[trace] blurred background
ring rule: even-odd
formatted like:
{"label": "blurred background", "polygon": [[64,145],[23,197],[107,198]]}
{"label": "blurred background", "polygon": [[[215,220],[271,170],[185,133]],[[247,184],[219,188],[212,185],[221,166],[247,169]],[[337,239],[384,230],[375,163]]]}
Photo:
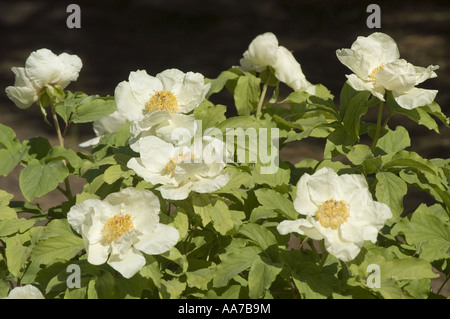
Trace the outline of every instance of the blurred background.
{"label": "blurred background", "polygon": [[[198,72],[209,78],[215,78],[222,71],[236,65],[251,41],[260,34],[271,30],[278,38],[280,44],[290,49],[301,64],[307,79],[312,83],[322,83],[337,97],[350,71],[337,60],[335,49],[349,48],[358,35],[366,36],[376,31],[387,33],[398,43],[401,57],[418,66],[439,65],[438,77],[424,82],[420,87],[440,90],[436,99],[446,116],[450,115],[450,1],[380,1],[340,0],[332,1],[310,0],[246,0],[94,0],[48,1],[34,0],[0,0],[0,122],[14,129],[20,141],[37,136],[48,137],[55,146],[57,141],[52,127],[44,123],[37,105],[25,110],[18,109],[6,96],[4,89],[14,83],[13,66],[23,66],[30,52],[45,47],[58,54],[64,52],[78,55],[84,63],[78,80],[66,88],[72,91],[82,91],[88,94],[113,95],[116,84],[128,78],[129,72],[144,68],[151,76],[169,68]],[[393,117],[389,126],[403,125],[409,129],[413,144],[409,149],[427,158],[448,158],[450,154],[450,129],[441,126],[441,135],[417,125],[404,117]],[[282,153],[282,159],[296,163],[306,157],[321,159],[324,142],[311,139],[290,144]],[[66,140],[66,145],[75,149],[79,143],[93,136],[92,125],[80,125],[72,128]],[[15,200],[22,199],[18,185],[19,166],[6,178],[0,176],[0,188],[15,194]],[[81,7],[81,29],[70,29],[66,26],[67,6],[73,2]],[[366,24],[367,7],[372,2],[381,7],[381,29],[369,29]],[[422,202],[433,202],[428,195],[411,190],[405,198],[405,209],[412,211]],[[45,209],[64,201],[64,197],[55,191],[43,199],[35,200]],[[232,97],[221,96],[219,102],[232,108]],[[72,180],[74,192],[81,190],[83,180]]]}
{"label": "blurred background", "polygon": [[[0,122],[13,128],[21,141],[39,135],[47,137],[56,143],[53,128],[45,124],[36,105],[26,110],[18,109],[6,96],[4,89],[15,82],[11,66],[23,66],[30,52],[47,47],[57,54],[64,52],[78,55],[84,63],[78,80],[66,88],[72,91],[80,90],[88,94],[113,95],[116,84],[128,78],[130,71],[145,69],[151,76],[169,68],[198,72],[209,78],[217,77],[221,71],[239,64],[239,60],[251,41],[260,34],[271,30],[278,38],[280,44],[290,49],[301,64],[307,79],[312,83],[323,83],[337,97],[350,71],[337,60],[335,50],[341,48],[349,48],[358,35],[366,36],[377,30],[391,35],[399,46],[401,57],[418,66],[439,65],[438,77],[425,82],[419,87],[438,89],[437,101],[446,115],[450,116],[450,1],[376,1],[381,9],[381,29],[369,29],[366,23],[368,6],[372,1],[343,0],[331,1],[309,0],[261,0],[253,1],[231,0],[98,0],[94,1],[78,0],[65,1],[35,0],[0,1]],[[393,117],[390,126],[401,124],[409,129],[413,144],[410,149],[426,157],[450,157],[450,129],[442,127],[440,135],[416,124],[404,117]],[[306,157],[321,159],[324,141],[306,140],[291,145],[282,152],[283,159],[295,163]],[[73,126],[66,141],[66,146],[76,148],[79,143],[93,136],[91,124]],[[69,29],[65,23],[69,15],[65,10],[73,2],[81,7],[81,29]],[[0,188],[13,192],[18,192],[17,175],[9,178],[0,177]],[[219,95],[220,102],[232,108],[232,97]]]}

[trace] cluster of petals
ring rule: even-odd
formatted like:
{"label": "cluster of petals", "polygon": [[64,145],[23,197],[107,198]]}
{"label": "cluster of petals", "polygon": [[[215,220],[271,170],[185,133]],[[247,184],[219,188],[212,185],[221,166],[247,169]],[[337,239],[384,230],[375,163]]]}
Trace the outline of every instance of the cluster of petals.
{"label": "cluster of petals", "polygon": [[20,108],[28,108],[39,99],[40,95],[47,86],[58,86],[63,89],[68,86],[70,82],[77,80],[80,71],[82,67],[81,59],[77,56],[63,53],[56,55],[48,49],[41,49],[32,52],[25,62],[25,67],[13,67],[12,71],[15,75],[15,82],[14,86],[8,86],[5,91],[8,97]]}
{"label": "cluster of petals", "polygon": [[75,231],[82,235],[85,245],[89,263],[96,265],[107,263],[126,278],[130,278],[140,270],[146,263],[143,253],[154,255],[161,254],[169,250],[178,242],[179,234],[175,228],[159,222],[160,203],[158,197],[149,190],[140,190],[130,187],[118,192],[109,194],[104,200],[89,199],[71,207],[67,217],[69,223]]}
{"label": "cluster of petals", "polygon": [[430,104],[434,99],[438,91],[434,90],[417,88],[416,86],[426,80],[437,76],[435,72],[438,66],[431,65],[426,68],[415,66],[400,57],[399,51],[396,42],[389,36],[383,33],[376,32],[366,37],[359,36],[349,49],[340,49],[336,52],[338,60],[355,73],[347,75],[349,84],[357,91],[369,91],[381,101],[385,101],[385,94],[386,90],[391,91],[395,100],[402,108],[411,109]]}
{"label": "cluster of petals", "polygon": [[282,221],[277,227],[280,234],[296,233],[307,236],[316,240],[324,240],[325,247],[329,253],[344,261],[353,260],[359,253],[364,241],[376,242],[379,230],[383,227],[387,219],[393,217],[390,208],[385,204],[373,200],[364,176],[357,174],[345,174],[339,175],[330,168],[325,167],[311,175],[306,173],[300,179],[297,185],[297,195],[294,201],[294,208],[305,217],[299,219]]}
{"label": "cluster of petals", "polygon": [[141,156],[129,159],[127,166],[132,169],[145,180],[155,185],[161,185],[157,188],[161,193],[162,197],[166,199],[181,200],[187,198],[191,191],[202,193],[211,193],[225,186],[229,180],[229,174],[225,173],[224,169],[231,154],[227,151],[226,144],[221,140],[212,136],[203,136],[197,137],[197,128],[194,115],[178,114],[172,114],[162,110],[153,112],[145,116],[143,120],[138,122],[133,122],[130,128],[131,132],[130,147]]}
{"label": "cluster of petals", "polygon": [[[171,113],[189,113],[203,101],[210,87],[210,83],[205,83],[203,75],[199,73],[189,72],[185,73],[177,69],[168,69],[154,76],[150,76],[145,70],[141,70],[130,72],[128,81],[123,81],[118,84],[115,90],[115,99],[118,112],[129,122],[142,120],[144,115],[154,110],[157,105],[151,105],[156,101],[171,98],[171,103],[163,104],[163,108]],[[162,97],[165,93],[168,97]]]}
{"label": "cluster of petals", "polygon": [[270,67],[274,70],[274,74],[277,79],[290,87],[295,91],[305,91],[310,94],[315,94],[315,86],[308,82],[302,70],[301,66],[290,51],[283,46],[278,46],[278,40],[274,34],[270,32],[267,32],[256,37],[250,44],[247,50],[244,52],[243,57],[240,61],[241,68],[245,71],[249,71],[253,70],[260,73]]}

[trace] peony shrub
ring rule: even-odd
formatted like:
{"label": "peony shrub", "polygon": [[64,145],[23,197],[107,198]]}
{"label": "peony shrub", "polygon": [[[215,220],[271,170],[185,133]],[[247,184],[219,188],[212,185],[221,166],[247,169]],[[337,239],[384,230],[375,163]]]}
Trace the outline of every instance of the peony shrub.
{"label": "peony shrub", "polygon": [[[311,84],[292,52],[280,45],[276,36],[269,32],[255,37],[236,66],[223,71],[215,78],[205,78],[201,73],[171,69],[150,76],[145,70],[131,71],[128,78],[117,84],[113,96],[101,96],[69,91],[70,83],[78,78],[83,64],[77,56],[64,53],[57,55],[46,48],[32,52],[22,68],[14,66],[15,84],[6,88],[7,95],[16,106],[23,109],[38,105],[45,121],[55,129],[59,145],[53,145],[44,137],[20,141],[11,127],[0,123],[0,176],[8,176],[15,167],[21,167],[19,184],[24,200],[16,200],[6,190],[0,190],[0,298],[140,298],[161,299],[264,298],[268,299],[327,298],[445,298],[443,288],[450,277],[449,257],[450,241],[450,160],[446,158],[426,158],[408,149],[412,143],[407,128],[390,123],[392,116],[424,126],[438,134],[440,128],[448,129],[449,119],[434,100],[438,91],[416,87],[426,80],[437,77],[438,66],[418,67],[401,58],[396,43],[390,36],[377,32],[365,37],[358,37],[350,48],[336,49],[337,59],[352,71],[336,98],[323,84]],[[313,138],[325,141],[322,159],[305,158],[295,164],[281,158],[280,150],[293,142]],[[96,137],[80,143],[77,149],[67,148],[64,140],[70,128],[81,123],[91,123]],[[411,188],[426,193],[434,203],[423,203],[411,211],[404,209],[404,201]],[[39,203],[55,189],[67,199],[45,211]],[[230,94],[233,104],[225,105],[213,103],[217,93]],[[86,182],[80,192],[73,192],[70,177],[76,177]],[[431,283],[439,277],[444,278],[434,290]],[[374,122],[368,115],[371,108],[378,114]]]}

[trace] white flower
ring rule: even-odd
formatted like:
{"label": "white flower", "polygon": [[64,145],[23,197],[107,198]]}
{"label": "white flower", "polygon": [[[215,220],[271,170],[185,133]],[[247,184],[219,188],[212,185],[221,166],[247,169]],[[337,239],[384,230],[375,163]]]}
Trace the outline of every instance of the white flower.
{"label": "white flower", "polygon": [[63,89],[72,81],[77,80],[82,64],[81,59],[77,56],[64,53],[57,56],[51,51],[47,49],[41,49],[31,53],[27,59],[24,67],[13,67],[12,70],[15,75],[15,84],[6,88],[7,95],[19,108],[26,108],[30,106],[38,100],[41,93],[46,86],[59,86]]}
{"label": "white flower", "polygon": [[210,87],[210,83],[205,84],[203,74],[190,72],[186,73],[176,69],[168,69],[158,74],[154,77],[147,74],[146,70],[140,70],[130,73],[128,81],[124,81],[118,84],[115,90],[115,99],[118,111],[129,121],[134,121],[141,120],[144,114],[156,110],[165,110],[171,113],[189,113],[203,101]]}
{"label": "white flower", "polygon": [[96,136],[93,138],[78,145],[81,147],[87,147],[92,146],[98,144],[101,138],[106,135],[112,133],[117,132],[119,128],[123,125],[128,122],[123,116],[122,114],[116,111],[111,114],[107,116],[93,122],[93,129]]}
{"label": "white flower", "polygon": [[145,258],[141,252],[152,255],[164,253],[172,248],[177,242],[179,238],[179,232],[173,227],[159,223],[159,215],[160,207],[158,197],[148,190],[139,190],[129,187],[117,193],[111,193],[103,200],[89,199],[73,206],[68,213],[67,218],[73,229],[82,235],[88,256],[88,262],[95,265],[99,265],[106,262],[126,278],[130,278],[140,270],[145,264]]}
{"label": "white flower", "polygon": [[297,91],[305,91],[311,94],[315,94],[315,86],[308,82],[303,73],[300,65],[290,51],[284,47],[278,45],[278,40],[274,34],[270,32],[267,32],[256,37],[250,44],[247,50],[244,52],[243,57],[240,61],[241,68],[246,71],[254,70],[258,72],[262,72],[268,67],[272,67],[275,71],[275,77],[280,81],[286,84],[294,90]]}
{"label": "white flower", "polygon": [[437,76],[434,71],[440,67],[431,65],[426,68],[415,66],[403,59],[401,59],[397,45],[391,37],[383,33],[376,32],[366,37],[359,36],[349,49],[341,49],[336,51],[338,59],[346,66],[355,73],[347,76],[349,84],[357,91],[368,91],[382,101],[385,101],[384,97],[386,89],[392,91],[395,100],[402,108],[411,109],[430,104],[434,99],[438,91],[436,90],[421,89],[414,87],[426,80]]}
{"label": "white flower", "polygon": [[7,297],[3,298],[4,299],[46,299],[38,288],[32,285],[28,284],[29,285],[14,287],[9,293]]}
{"label": "white flower", "polygon": [[134,146],[139,139],[148,136],[156,136],[167,142],[177,146],[188,145],[192,143],[191,139],[193,138],[197,130],[197,124],[193,114],[188,115],[179,113],[170,114],[170,112],[163,110],[156,110],[143,116],[142,120],[132,122],[130,129],[131,136],[130,143],[131,148],[137,152],[140,150]]}
{"label": "white flower", "polygon": [[392,215],[390,208],[386,205],[373,200],[364,176],[355,174],[344,174],[339,176],[331,168],[322,168],[312,175],[304,174],[300,179],[297,186],[297,196],[294,202],[294,207],[298,212],[307,217],[292,221],[283,221],[277,226],[277,230],[282,234],[294,232],[304,235],[316,240],[324,239],[325,247],[329,253],[344,261],[349,261],[355,258],[359,253],[364,241],[369,240],[375,244],[378,232]]}
{"label": "white flower", "polygon": [[162,184],[157,188],[161,193],[162,197],[167,199],[180,200],[186,199],[191,191],[202,193],[211,193],[221,188],[227,184],[229,180],[229,175],[223,172],[228,154],[225,143],[216,138],[206,136],[201,139],[201,146],[197,147],[196,142],[192,147],[182,146],[175,146],[155,136],[146,136],[137,140],[133,145],[133,149],[140,153],[140,157],[130,159],[126,166],[132,169],[145,180],[155,185]]}

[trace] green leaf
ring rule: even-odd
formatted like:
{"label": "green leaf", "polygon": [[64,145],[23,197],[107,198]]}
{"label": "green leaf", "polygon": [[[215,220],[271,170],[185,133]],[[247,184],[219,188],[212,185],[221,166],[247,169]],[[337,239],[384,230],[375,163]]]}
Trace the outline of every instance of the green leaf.
{"label": "green leaf", "polygon": [[16,152],[21,148],[21,144],[20,143],[17,139],[14,130],[9,127],[2,124],[0,124],[0,145],[1,147],[12,151],[12,152]]}
{"label": "green leaf", "polygon": [[261,80],[250,73],[245,73],[245,76],[239,77],[234,91],[234,99],[236,108],[239,115],[249,115],[256,110],[257,105],[260,97],[261,92],[260,85]]}
{"label": "green leaf", "polygon": [[107,97],[103,98],[96,98],[92,100],[77,107],[71,120],[75,123],[83,123],[92,122],[107,116],[113,113],[116,109],[115,100],[114,102],[114,97]]}
{"label": "green leaf", "polygon": [[192,196],[192,200],[193,208],[195,213],[200,216],[202,223],[203,227],[204,227],[210,223],[212,219],[212,213],[213,209],[211,201],[207,195],[205,194],[200,194],[194,193]]}
{"label": "green leaf", "polygon": [[449,258],[450,256],[448,252],[450,248],[450,230],[448,220],[445,224],[439,215],[435,215],[432,209],[424,204],[422,204],[412,215],[410,219],[404,218],[397,223],[391,230],[391,234],[395,235],[400,234],[404,234],[407,243],[414,246],[417,252],[421,258],[431,262],[436,260]]}
{"label": "green leaf", "polygon": [[53,263],[55,259],[68,260],[72,258],[81,250],[85,248],[83,239],[75,235],[71,229],[67,219],[55,219],[47,224],[41,235],[41,239],[32,250],[31,255],[35,262],[42,264],[48,264]]}
{"label": "green leaf", "polygon": [[392,169],[410,168],[421,171],[428,172],[435,175],[439,175],[439,169],[430,161],[421,157],[420,155],[414,152],[403,151],[399,151],[392,156],[386,155],[386,159],[389,161],[383,163],[383,170]]}
{"label": "green leaf", "polygon": [[345,114],[343,118],[343,123],[345,128],[350,135],[351,136],[356,139],[359,139],[359,133],[361,120],[361,116],[367,113],[368,107],[368,99],[370,96],[370,92],[364,91],[359,93],[351,99],[346,110]]}
{"label": "green leaf", "polygon": [[67,169],[61,161],[53,161],[45,164],[34,162],[30,162],[30,164],[21,171],[19,178],[19,185],[23,195],[28,201],[32,201],[34,199],[45,195],[56,188],[68,175],[69,173]]}
{"label": "green leaf", "polygon": [[261,248],[261,250],[266,252],[273,262],[277,259],[278,252],[277,247],[277,241],[275,237],[272,232],[271,232],[265,227],[258,224],[248,223],[243,225],[239,228],[238,232],[242,235],[248,238]]}
{"label": "green leaf", "polygon": [[280,213],[287,218],[293,220],[298,218],[298,213],[293,206],[293,202],[281,194],[274,190],[270,189],[261,188],[256,190],[255,193],[259,203],[266,209],[271,209],[276,211]]}
{"label": "green leaf", "polygon": [[264,296],[265,291],[269,289],[282,269],[282,266],[278,264],[273,264],[267,260],[263,258],[257,258],[253,263],[250,269],[248,277],[249,295],[251,299],[260,298]]}
{"label": "green leaf", "polygon": [[206,96],[206,98],[208,98],[213,94],[220,92],[224,87],[228,81],[237,79],[239,75],[231,70],[226,70],[221,72],[217,78],[210,81],[211,85],[211,86]]}
{"label": "green leaf", "polygon": [[[0,220],[0,237],[7,236],[8,236],[17,232],[22,233],[29,229],[34,225],[36,221],[31,219],[19,218],[14,218],[12,219]],[[12,217],[12,212],[9,210],[5,210],[5,214],[8,214],[7,218],[8,217]]]}
{"label": "green leaf", "polygon": [[202,133],[208,128],[214,127],[216,124],[226,120],[225,111],[226,113],[226,106],[222,105],[215,105],[208,100],[204,100],[199,106],[195,108],[193,112],[196,120],[201,122],[202,128]]}
{"label": "green leaf", "polygon": [[79,169],[82,165],[82,161],[80,157],[71,149],[67,149],[60,146],[53,146],[50,152],[45,158],[46,162],[48,162],[58,160],[66,160],[70,166],[71,166],[75,169]]}
{"label": "green leaf", "polygon": [[17,153],[8,149],[0,149],[0,176],[8,176],[11,171],[18,165],[23,157],[23,153]]}
{"label": "green leaf", "polygon": [[250,268],[256,258],[257,258],[260,251],[258,247],[252,246],[235,249],[221,258],[221,262],[217,265],[213,280],[213,287],[222,287],[228,285],[229,281],[237,275],[242,272]]}
{"label": "green leaf", "polygon": [[405,128],[401,126],[397,126],[394,131],[388,129],[387,133],[380,138],[377,143],[375,152],[381,155],[395,153],[403,150],[411,145],[411,141],[408,132]]}
{"label": "green leaf", "polygon": [[69,260],[77,255],[79,251],[84,248],[84,243],[81,238],[71,234],[72,235],[65,235],[50,237],[50,238],[39,241],[36,246],[32,250],[32,257],[36,263],[47,264],[53,263],[56,259],[65,260]]}
{"label": "green leaf", "polygon": [[13,237],[7,238],[4,241],[6,245],[5,253],[7,261],[7,266],[9,271],[13,276],[17,277],[21,277],[21,273],[27,261],[29,254],[29,248],[23,245],[23,243],[19,239],[17,235]]}
{"label": "green leaf", "polygon": [[222,201],[218,200],[213,207],[211,217],[214,228],[222,235],[226,235],[229,230],[233,229],[234,223],[231,214],[227,205]]}
{"label": "green leaf", "polygon": [[166,299],[179,299],[181,295],[184,291],[186,288],[186,283],[184,282],[180,282],[178,278],[174,278],[170,280],[162,280],[161,283],[161,287],[159,291],[161,298]]}
{"label": "green leaf", "polygon": [[252,175],[255,183],[262,185],[262,184],[266,184],[271,187],[275,187],[279,185],[289,185],[290,177],[290,169],[286,168],[278,167],[276,173],[272,174],[265,174],[261,172],[261,163],[256,163],[252,171]]}
{"label": "green leaf", "polygon": [[407,186],[405,182],[399,177],[392,173],[388,172],[380,172],[376,174],[377,183],[376,188],[376,196],[379,201],[386,204],[390,207],[393,214],[393,218],[392,221],[395,221],[399,219],[403,211],[403,198],[407,192]]}
{"label": "green leaf", "polygon": [[195,287],[202,290],[207,290],[209,282],[213,279],[215,271],[213,268],[201,268],[194,271],[189,271],[186,273],[187,283],[189,287]]}
{"label": "green leaf", "polygon": [[340,101],[339,112],[341,116],[341,118],[343,118],[346,112],[348,106],[352,98],[356,96],[359,92],[360,91],[357,91],[346,81],[340,93]]}
{"label": "green leaf", "polygon": [[356,165],[360,165],[364,163],[368,158],[373,158],[373,155],[370,149],[367,145],[362,144],[358,144],[351,147],[350,151],[347,155],[348,159],[354,164]]}

